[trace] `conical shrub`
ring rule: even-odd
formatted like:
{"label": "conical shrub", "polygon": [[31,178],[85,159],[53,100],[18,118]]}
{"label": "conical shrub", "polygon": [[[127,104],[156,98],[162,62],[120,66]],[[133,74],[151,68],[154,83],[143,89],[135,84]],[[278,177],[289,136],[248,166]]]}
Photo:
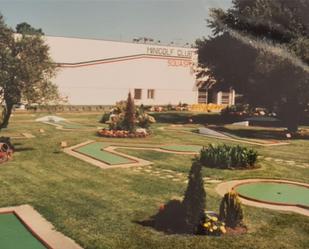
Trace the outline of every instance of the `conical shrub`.
{"label": "conical shrub", "polygon": [[199,161],[195,159],[192,164],[189,174],[188,179],[188,184],[183,201],[183,204],[185,212],[185,221],[187,225],[189,233],[196,233],[198,227],[201,220],[204,215],[206,197],[206,193],[204,187],[203,179],[202,174],[202,166]]}
{"label": "conical shrub", "polygon": [[135,113],[135,108],[134,101],[131,96],[131,93],[129,92],[126,104],[125,113],[123,121],[123,124],[122,124],[125,130],[127,130],[131,132],[134,132],[135,130],[135,124],[136,120]]}

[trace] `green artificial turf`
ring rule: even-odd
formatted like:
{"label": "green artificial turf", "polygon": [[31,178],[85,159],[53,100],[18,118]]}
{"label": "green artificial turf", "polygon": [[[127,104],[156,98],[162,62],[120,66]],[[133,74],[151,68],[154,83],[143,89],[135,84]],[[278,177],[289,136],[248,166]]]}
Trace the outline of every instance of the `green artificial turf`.
{"label": "green artificial turf", "polygon": [[309,188],[303,186],[291,184],[281,183],[257,182],[259,183],[249,183],[240,185],[235,188],[237,192],[245,197],[252,198],[261,201],[272,202],[286,204],[299,205],[297,204],[308,206],[309,208]]}
{"label": "green artificial turf", "polygon": [[202,148],[202,146],[192,145],[168,145],[164,146],[161,146],[162,149],[171,150],[171,151],[188,152],[199,152]]}
{"label": "green artificial turf", "polygon": [[107,144],[98,142],[94,142],[80,147],[74,150],[76,151],[83,154],[87,155],[93,158],[104,162],[111,165],[125,164],[129,163],[133,163],[136,161],[131,160],[131,159],[114,154],[103,150],[104,147],[108,146]]}
{"label": "green artificial turf", "polygon": [[30,233],[30,232],[13,213],[11,214],[0,214],[0,248],[3,249],[45,249],[47,248]]}

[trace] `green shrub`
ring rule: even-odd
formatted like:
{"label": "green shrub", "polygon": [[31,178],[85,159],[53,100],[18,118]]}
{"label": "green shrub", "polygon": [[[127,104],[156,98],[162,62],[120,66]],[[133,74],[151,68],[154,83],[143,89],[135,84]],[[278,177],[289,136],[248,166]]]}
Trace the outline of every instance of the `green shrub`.
{"label": "green shrub", "polygon": [[226,193],[223,198],[220,205],[220,211],[219,216],[220,220],[221,220],[225,222],[226,226],[233,228],[240,226],[243,226],[243,212],[241,204],[241,202],[238,197],[238,194],[234,191],[229,191],[231,192]]}
{"label": "green shrub", "polygon": [[188,179],[188,184],[183,201],[183,204],[185,212],[185,220],[188,227],[188,233],[197,233],[200,222],[204,214],[206,198],[206,193],[204,187],[203,179],[202,174],[202,166],[199,161],[195,159],[192,164],[189,174]]}
{"label": "green shrub", "polygon": [[209,167],[226,168],[249,168],[254,166],[257,160],[258,154],[255,150],[244,147],[237,145],[238,146],[221,145],[215,146],[209,143],[209,146],[202,149],[200,153],[200,162],[204,165]]}
{"label": "green shrub", "polygon": [[144,113],[140,114],[137,118],[137,122],[138,126],[142,128],[149,129],[151,125],[152,124],[156,122],[154,118],[148,114],[147,113]]}
{"label": "green shrub", "polygon": [[127,130],[131,132],[134,132],[136,128],[136,123],[135,108],[134,101],[132,97],[131,98],[131,93],[129,92],[127,100],[125,109],[123,122],[122,126],[123,126],[125,130]]}
{"label": "green shrub", "polygon": [[99,122],[104,124],[105,123],[108,121],[109,121],[110,117],[111,114],[109,113],[104,113],[101,118]]}

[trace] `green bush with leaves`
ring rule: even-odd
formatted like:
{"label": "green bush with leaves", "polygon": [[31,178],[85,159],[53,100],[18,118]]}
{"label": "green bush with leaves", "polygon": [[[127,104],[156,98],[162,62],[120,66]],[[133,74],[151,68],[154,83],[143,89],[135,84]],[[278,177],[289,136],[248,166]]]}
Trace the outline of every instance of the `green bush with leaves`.
{"label": "green bush with leaves", "polygon": [[255,150],[240,146],[239,145],[235,146],[231,146],[223,144],[224,145],[220,145],[214,146],[216,145],[209,144],[209,146],[202,149],[200,153],[200,161],[204,166],[220,168],[251,168],[255,166],[257,160],[258,154]]}
{"label": "green bush with leaves", "polygon": [[243,212],[240,199],[239,200],[238,194],[234,191],[229,191],[231,192],[226,193],[223,198],[221,202],[220,207],[219,219],[225,222],[226,226],[229,227],[234,228],[236,227],[243,226]]}
{"label": "green bush with leaves", "polygon": [[185,212],[185,221],[187,225],[189,233],[197,233],[200,221],[204,215],[204,211],[206,206],[206,193],[204,187],[202,172],[202,166],[198,160],[194,159],[189,173],[188,180],[188,185],[184,195],[183,204]]}

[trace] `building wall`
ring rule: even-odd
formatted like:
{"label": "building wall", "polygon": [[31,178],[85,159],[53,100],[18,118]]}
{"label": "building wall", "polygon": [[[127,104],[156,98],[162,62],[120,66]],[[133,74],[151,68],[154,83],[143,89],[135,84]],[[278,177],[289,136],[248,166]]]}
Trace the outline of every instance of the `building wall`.
{"label": "building wall", "polygon": [[[61,94],[68,97],[69,104],[76,105],[109,105],[126,98],[129,91],[133,93],[135,88],[142,89],[142,99],[135,102],[138,104],[152,104],[156,105],[186,103],[190,104],[197,103],[197,89],[195,85],[195,77],[192,72],[191,65],[194,53],[194,49],[154,45],[95,40],[71,38],[55,37],[45,37],[46,41],[50,47],[51,55],[54,61],[60,65],[57,75],[54,81],[58,86]],[[155,94],[154,99],[147,99],[147,89],[155,89]]]}

